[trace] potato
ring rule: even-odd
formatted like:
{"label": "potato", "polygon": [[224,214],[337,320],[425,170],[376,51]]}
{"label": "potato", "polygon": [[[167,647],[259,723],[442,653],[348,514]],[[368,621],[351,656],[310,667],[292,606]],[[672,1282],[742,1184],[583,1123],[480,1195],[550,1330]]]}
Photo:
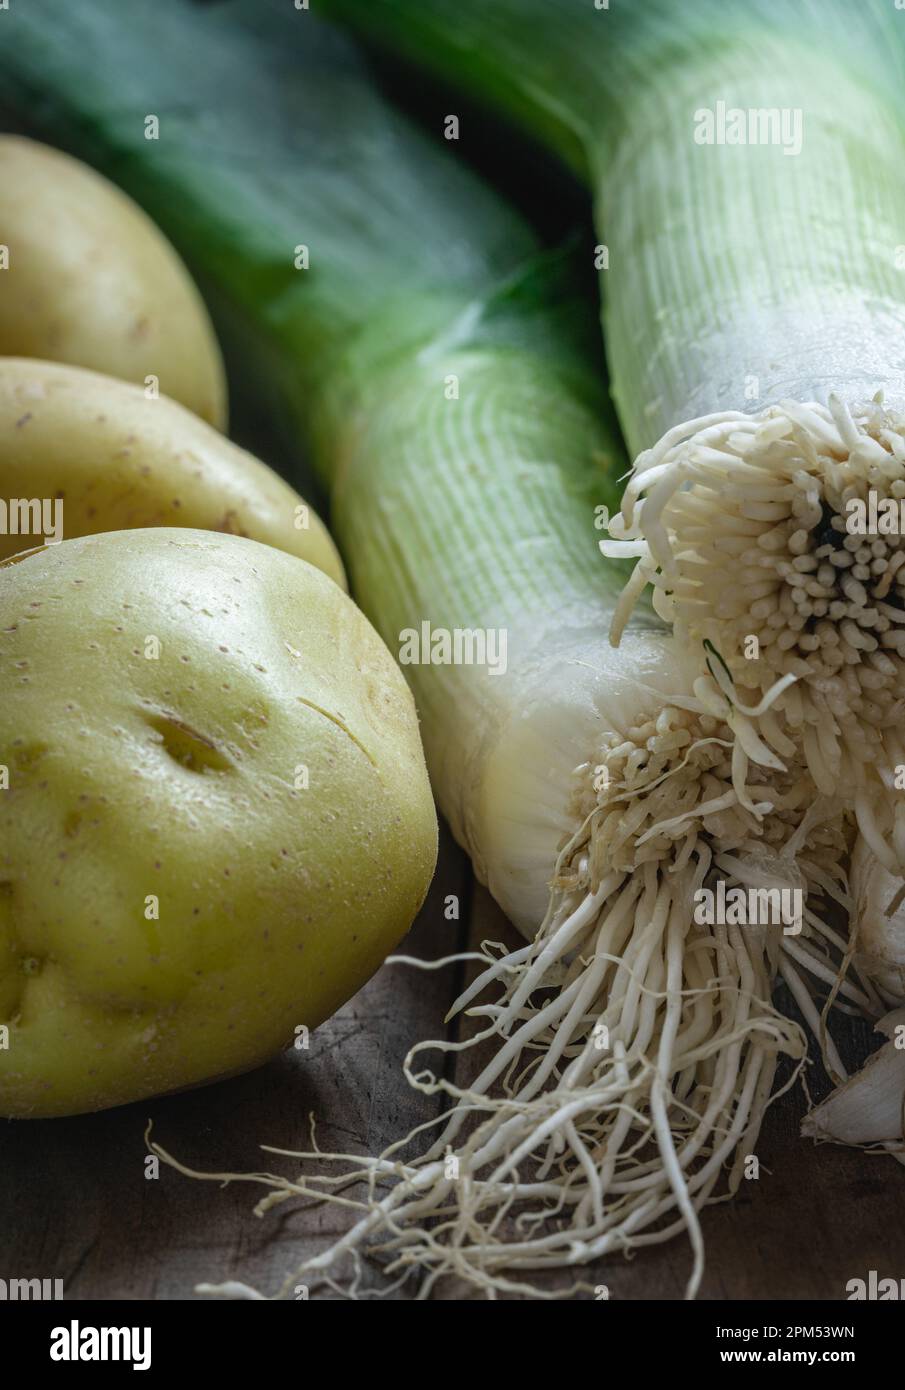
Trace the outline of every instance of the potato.
{"label": "potato", "polygon": [[158,378],[160,390],[218,428],[226,427],[226,388],[220,352],[204,304],[176,251],[142,210],[117,188],[87,166],[58,151],[26,138],[0,135],[0,247],[7,247],[8,267],[0,272],[0,354],[34,357],[78,365],[143,385],[149,375]]}
{"label": "potato", "polygon": [[240,537],[168,528],[102,534],[28,552],[0,565],[0,1113],[9,1116],[55,1116],[94,1110],[214,1080],[252,1068],[314,1028],[365,982],[408,927],[423,900],[435,861],[437,828],[413,702],[399,669],[373,629],[347,596],[317,569],[280,551]]}
{"label": "potato", "polygon": [[[326,528],[296,493],[269,468],[171,400],[147,398],[141,388],[72,367],[13,358],[0,360],[0,560],[49,538],[56,539],[138,527],[179,526],[224,531],[263,541],[309,561],[346,587],[342,563]],[[62,537],[54,532],[55,519],[62,528]]]}

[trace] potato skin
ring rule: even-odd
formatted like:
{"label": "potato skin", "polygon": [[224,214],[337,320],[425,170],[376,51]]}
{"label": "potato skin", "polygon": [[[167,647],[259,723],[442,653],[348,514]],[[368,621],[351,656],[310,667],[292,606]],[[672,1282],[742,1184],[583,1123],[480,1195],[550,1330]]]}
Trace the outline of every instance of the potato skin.
{"label": "potato skin", "polygon": [[[63,499],[63,538],[138,527],[181,526],[239,534],[261,541],[311,562],[346,588],[343,565],[327,530],[313,511],[298,512],[303,500],[271,469],[173,401],[147,398],[143,389],[94,373],[52,363],[0,358],[0,499]],[[0,560],[34,546],[41,537],[0,533]],[[307,521],[307,527],[296,527],[297,517]]]}
{"label": "potato skin", "polygon": [[9,267],[0,273],[0,354],[67,362],[143,385],[148,375],[157,376],[161,391],[219,429],[227,428],[226,385],[221,355],[205,306],[181,259],[156,226],[130,198],[91,168],[57,150],[23,137],[4,135],[0,137],[0,241],[9,248]]}
{"label": "potato skin", "polygon": [[[293,1041],[299,1026],[315,1027],[363,984],[407,929],[426,893],[436,857],[436,822],[413,702],[399,669],[369,623],[337,585],[305,562],[247,539],[198,531],[165,529],[107,533],[25,553],[0,566],[0,764],[9,768],[9,789],[0,790],[0,1022],[9,1027],[9,1047],[0,1049],[0,1113],[7,1116],[56,1116],[101,1109],[250,1069]],[[158,659],[147,659],[149,637],[160,641]]]}

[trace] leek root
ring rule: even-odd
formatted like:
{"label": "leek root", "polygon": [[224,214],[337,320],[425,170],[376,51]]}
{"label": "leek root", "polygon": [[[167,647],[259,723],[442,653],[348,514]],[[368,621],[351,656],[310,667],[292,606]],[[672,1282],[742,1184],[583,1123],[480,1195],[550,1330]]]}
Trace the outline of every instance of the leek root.
{"label": "leek root", "polygon": [[[853,502],[866,507],[869,492],[896,502],[905,492],[905,421],[874,403],[854,416],[832,395],[829,406],[784,404],[753,417],[731,412],[673,430],[637,461],[606,551],[617,555],[627,540],[638,560],[638,575],[654,587],[656,608],[672,625],[685,651],[708,655],[708,674],[696,677],[695,690],[733,726],[743,748],[753,739],[763,740],[778,757],[787,757],[800,746],[819,792],[854,797],[859,826],[874,853],[892,873],[905,861],[905,808],[887,795],[896,765],[905,765],[905,742],[898,728],[905,691],[905,536],[864,536],[849,529]],[[766,710],[752,718],[745,707],[758,705],[772,688],[778,691]],[[622,607],[628,606],[639,585],[634,581]]]}

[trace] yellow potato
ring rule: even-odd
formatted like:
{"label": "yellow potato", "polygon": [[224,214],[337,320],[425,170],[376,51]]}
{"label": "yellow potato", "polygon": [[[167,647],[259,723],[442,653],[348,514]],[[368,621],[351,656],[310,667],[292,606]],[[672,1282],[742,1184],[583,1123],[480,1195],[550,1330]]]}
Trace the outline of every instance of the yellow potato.
{"label": "yellow potato", "polygon": [[251,1069],[316,1026],[363,984],[405,932],[425,896],[436,856],[436,822],[412,698],[396,664],[363,615],[335,584],[303,561],[243,538],[167,529],[103,534],[25,553],[0,566],[0,789],[0,910],[0,1115],[53,1116],[100,1109]]}
{"label": "yellow potato", "polygon": [[74,364],[143,385],[148,377],[157,377],[161,391],[218,428],[226,429],[226,389],[221,355],[205,307],[183,263],[157,227],[131,199],[89,167],[56,150],[19,136],[0,135],[0,247],[7,247],[8,267],[0,272],[0,354],[33,357]]}
{"label": "yellow potato", "polygon": [[98,532],[156,526],[180,526],[228,532],[259,540],[309,561],[346,587],[339,554],[321,521],[276,473],[174,402],[146,397],[143,389],[97,374],[55,364],[10,358],[0,360],[0,560],[45,540],[69,539]]}

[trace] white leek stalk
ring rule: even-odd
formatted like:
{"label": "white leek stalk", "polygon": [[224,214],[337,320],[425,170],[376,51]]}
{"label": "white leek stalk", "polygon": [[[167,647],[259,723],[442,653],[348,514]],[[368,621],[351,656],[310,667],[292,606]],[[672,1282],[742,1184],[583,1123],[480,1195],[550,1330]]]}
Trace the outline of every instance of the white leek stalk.
{"label": "white leek stalk", "polygon": [[[888,86],[889,64],[881,47],[876,52],[877,81],[866,87],[829,4],[826,35],[795,4],[772,24],[742,13],[699,62],[684,56],[657,74],[657,85],[632,100],[626,137],[596,174],[609,256],[631,261],[631,274],[610,277],[606,328],[617,401],[626,437],[639,454],[614,533],[639,560],[629,596],[653,584],[656,607],[673,625],[698,694],[728,720],[748,757],[803,757],[819,791],[852,803],[861,832],[890,871],[905,863],[905,802],[890,788],[905,755],[900,713],[905,695],[905,536],[853,532],[851,502],[896,501],[905,494],[905,394],[897,344],[905,330],[905,284],[895,258],[905,201],[896,171],[905,156],[905,138]],[[698,144],[692,113],[716,110],[717,101],[733,110],[799,113],[801,146]],[[657,210],[669,207],[669,235],[644,235],[645,227],[663,225]]]}

